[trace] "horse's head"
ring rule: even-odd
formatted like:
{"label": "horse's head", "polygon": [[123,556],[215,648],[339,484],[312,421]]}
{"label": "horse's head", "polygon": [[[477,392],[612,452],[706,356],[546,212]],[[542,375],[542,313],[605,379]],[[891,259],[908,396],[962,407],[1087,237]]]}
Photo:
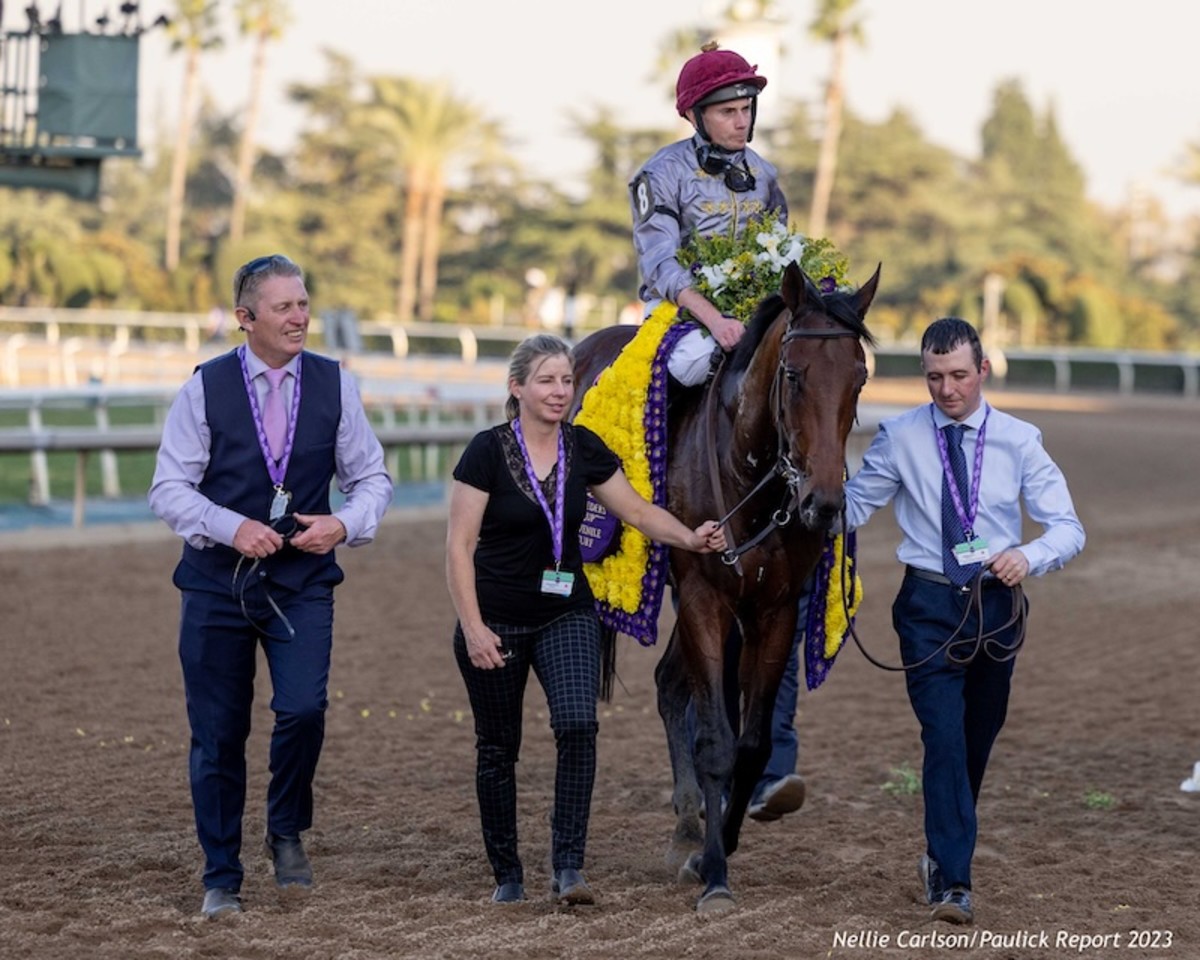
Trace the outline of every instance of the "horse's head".
{"label": "horse's head", "polygon": [[827,527],[842,508],[846,441],[856,416],[858,397],[868,377],[863,343],[875,342],[865,325],[865,315],[875,295],[880,275],[880,268],[854,293],[837,292],[823,293],[794,262],[785,271],[780,292],[788,315],[780,343],[778,368],[772,399],[783,469],[794,471],[788,480],[798,485],[799,517],[807,528]]}

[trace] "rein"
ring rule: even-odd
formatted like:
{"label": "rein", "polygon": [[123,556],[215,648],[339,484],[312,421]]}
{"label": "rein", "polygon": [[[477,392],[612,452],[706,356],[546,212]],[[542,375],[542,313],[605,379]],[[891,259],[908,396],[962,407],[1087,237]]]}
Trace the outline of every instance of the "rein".
{"label": "rein", "polygon": [[[907,672],[925,665],[944,653],[948,661],[963,667],[969,665],[981,651],[995,662],[1002,663],[1015,658],[1024,643],[1026,635],[1026,606],[1022,587],[1018,584],[1009,588],[1012,604],[1010,616],[1003,624],[989,631],[984,631],[983,590],[982,568],[967,586],[968,599],[960,622],[950,636],[927,656],[911,664],[889,664],[881,661],[868,652],[856,631],[849,607],[850,601],[847,591],[850,582],[849,557],[843,552],[842,563],[842,601],[849,634],[864,657],[874,666],[892,672]],[[971,637],[962,635],[963,627],[972,614],[976,614],[977,630]],[[1012,643],[1006,644],[996,639],[1001,633],[1016,625],[1016,632]]]}
{"label": "rein", "polygon": [[725,368],[725,353],[721,355],[705,400],[706,442],[710,480],[719,518],[718,525],[723,529],[734,515],[777,475],[784,480],[788,491],[781,506],[773,512],[767,525],[743,543],[737,544],[727,529],[728,548],[721,554],[722,563],[734,568],[740,578],[744,573],[740,560],[741,556],[757,546],[776,530],[788,524],[799,505],[799,495],[806,476],[792,462],[784,427],[784,415],[781,383],[787,372],[782,348],[795,339],[829,339],[859,336],[848,328],[834,327],[814,329],[791,327],[790,325],[781,339],[779,363],[772,384],[770,399],[777,443],[777,455],[774,463],[753,488],[732,509],[727,511],[717,454],[715,407],[720,378]]}

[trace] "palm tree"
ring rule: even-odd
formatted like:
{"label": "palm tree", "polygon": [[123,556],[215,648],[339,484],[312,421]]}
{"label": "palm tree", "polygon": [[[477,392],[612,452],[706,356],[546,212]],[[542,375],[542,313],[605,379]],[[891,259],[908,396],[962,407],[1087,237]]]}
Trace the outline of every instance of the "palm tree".
{"label": "palm tree", "polygon": [[236,244],[243,238],[246,209],[255,156],[254,144],[261,108],[263,81],[265,74],[267,45],[280,37],[290,18],[290,12],[286,0],[237,0],[237,14],[242,35],[252,38],[254,45],[250,89],[245,122],[241,133],[236,168],[233,200],[229,228],[230,240]]}
{"label": "palm tree", "polygon": [[401,323],[411,322],[415,314],[423,320],[432,320],[434,295],[436,290],[441,221],[445,201],[447,166],[476,147],[482,121],[476,108],[456,98],[443,81],[428,83],[407,78],[375,77],[370,79],[369,117],[379,132],[389,140],[403,173],[405,199],[402,217],[400,260],[396,304],[397,319]]}
{"label": "palm tree", "polygon": [[177,11],[168,28],[172,39],[171,51],[183,50],[185,54],[184,81],[169,185],[164,262],[168,271],[177,268],[180,260],[181,230],[189,155],[189,145],[194,119],[196,94],[198,85],[200,58],[203,51],[220,47],[222,40],[216,32],[218,3],[214,0],[176,0]]}
{"label": "palm tree", "polygon": [[853,39],[861,44],[864,39],[861,19],[856,19],[858,0],[821,0],[817,14],[808,29],[816,39],[829,42],[832,46],[832,65],[826,87],[824,105],[824,124],[819,153],[807,234],[813,238],[824,235],[837,164],[838,147],[841,133],[844,96],[845,57],[848,41]]}

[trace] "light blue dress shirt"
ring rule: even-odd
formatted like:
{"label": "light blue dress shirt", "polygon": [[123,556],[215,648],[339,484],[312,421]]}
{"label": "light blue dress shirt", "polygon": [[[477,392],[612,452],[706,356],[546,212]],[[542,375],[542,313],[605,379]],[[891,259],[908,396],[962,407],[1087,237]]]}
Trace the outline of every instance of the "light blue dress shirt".
{"label": "light blue dress shirt", "polygon": [[[151,510],[190,545],[201,550],[219,543],[231,547],[238,528],[247,518],[210,500],[197,490],[210,462],[211,433],[207,423],[203,379],[198,371],[183,385],[167,414],[149,496]],[[340,377],[341,413],[335,443],[335,470],[338,489],[347,497],[344,503],[333,515],[344,525],[349,547],[370,543],[393,497],[393,483],[385,467],[383,450],[369,423],[354,379],[342,369]],[[248,370],[261,409],[267,392],[266,365],[247,346],[245,356]],[[297,359],[293,358],[285,367],[292,375],[285,378],[282,386],[284,405],[290,417]]]}
{"label": "light blue dress shirt", "polygon": [[[975,455],[981,425],[987,416],[978,509],[973,532],[987,540],[991,558],[1015,546],[1028,558],[1031,577],[1058,569],[1082,550],[1086,539],[1062,472],[1043,448],[1040,432],[1035,426],[990,407],[985,401],[964,422],[963,448],[969,477],[973,486]],[[935,432],[953,421],[930,403],[883,421],[864,458],[862,467],[846,485],[846,526],[851,529],[863,526],[875,511],[893,501],[896,519],[903,536],[896,554],[901,563],[942,574],[941,505],[943,469]],[[1022,544],[1022,505],[1029,518],[1043,528],[1042,536]]]}

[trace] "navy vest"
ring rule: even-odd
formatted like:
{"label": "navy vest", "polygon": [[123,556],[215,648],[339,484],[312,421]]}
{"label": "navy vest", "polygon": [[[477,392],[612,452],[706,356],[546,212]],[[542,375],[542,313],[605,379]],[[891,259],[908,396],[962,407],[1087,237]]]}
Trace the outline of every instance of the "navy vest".
{"label": "navy vest", "polygon": [[[210,501],[266,523],[274,490],[261,449],[237,350],[202,364],[198,369],[203,379],[206,417],[211,433],[210,462],[198,488]],[[306,514],[330,514],[329,487],[334,476],[336,436],[341,414],[340,370],[337,362],[305,351],[302,359],[300,403],[293,446],[284,485],[291,493],[290,512]],[[271,581],[297,591],[315,579],[336,583],[343,578],[332,552],[319,556],[287,547],[264,560],[260,567]],[[222,544],[201,550],[185,544],[180,568],[176,572],[177,586],[229,590],[240,553]],[[187,575],[190,571],[214,582],[202,586]]]}

